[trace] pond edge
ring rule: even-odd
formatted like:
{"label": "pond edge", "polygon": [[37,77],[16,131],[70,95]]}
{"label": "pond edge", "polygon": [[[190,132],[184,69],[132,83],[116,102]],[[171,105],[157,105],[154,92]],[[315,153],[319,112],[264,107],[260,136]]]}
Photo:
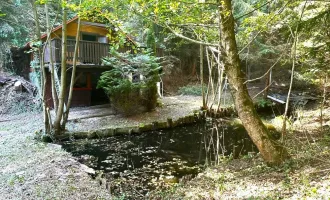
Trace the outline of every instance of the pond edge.
{"label": "pond edge", "polygon": [[[191,114],[175,119],[169,118],[165,121],[156,121],[149,123],[140,123],[139,125],[131,126],[104,128],[95,130],[83,131],[73,131],[71,132],[67,131],[60,135],[53,135],[52,138],[53,141],[65,141],[75,139],[91,139],[104,138],[111,137],[116,135],[127,134],[141,133],[149,131],[168,129],[185,125],[193,124],[199,122],[205,121],[208,113],[204,110],[199,111],[197,110]],[[43,138],[44,141],[49,139],[49,136],[43,136],[48,138]]]}

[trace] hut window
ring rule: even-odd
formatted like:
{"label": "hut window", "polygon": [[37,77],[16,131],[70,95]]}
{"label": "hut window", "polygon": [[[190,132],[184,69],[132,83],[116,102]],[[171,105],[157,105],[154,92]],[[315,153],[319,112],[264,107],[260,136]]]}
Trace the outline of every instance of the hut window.
{"label": "hut window", "polygon": [[99,43],[108,43],[108,38],[106,37],[99,37],[98,40]]}
{"label": "hut window", "polygon": [[82,34],[82,40],[87,41],[94,41],[94,42],[98,41],[97,36],[95,35],[86,34]]}

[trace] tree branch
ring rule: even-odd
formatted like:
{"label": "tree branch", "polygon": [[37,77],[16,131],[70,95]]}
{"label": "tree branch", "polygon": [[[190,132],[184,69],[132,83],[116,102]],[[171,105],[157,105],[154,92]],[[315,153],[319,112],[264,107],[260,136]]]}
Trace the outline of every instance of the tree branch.
{"label": "tree branch", "polygon": [[237,20],[243,17],[253,13],[254,12],[259,9],[272,2],[272,0],[271,0],[267,2],[258,7],[257,7],[251,11],[240,16],[234,19]]}
{"label": "tree branch", "polygon": [[[249,41],[247,45],[242,48],[238,53],[239,54],[243,52],[246,48],[252,44],[252,43],[257,37],[261,32],[261,31],[262,30],[258,31],[258,33]],[[283,12],[285,8],[288,4],[290,1],[288,1],[278,12],[278,13],[274,15],[271,19],[267,21],[265,25],[268,25],[275,17],[276,16]]]}
{"label": "tree branch", "polygon": [[167,24],[165,24],[165,27],[169,29],[174,35],[181,38],[194,43],[208,46],[219,47],[217,44],[210,43],[197,40],[190,38],[176,32]]}
{"label": "tree branch", "polygon": [[277,60],[269,69],[266,73],[259,77],[251,80],[246,80],[244,83],[244,84],[258,80],[266,76],[276,65],[281,59],[284,55],[283,53]]}
{"label": "tree branch", "polygon": [[270,84],[261,91],[251,98],[254,99],[261,94],[271,86],[274,82],[273,80]]}

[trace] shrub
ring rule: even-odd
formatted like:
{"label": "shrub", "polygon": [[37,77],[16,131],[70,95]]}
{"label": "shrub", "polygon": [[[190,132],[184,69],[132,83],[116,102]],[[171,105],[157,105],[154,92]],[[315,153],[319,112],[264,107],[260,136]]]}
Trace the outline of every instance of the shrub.
{"label": "shrub", "polygon": [[161,68],[158,62],[158,58],[153,56],[148,53],[142,54],[137,54],[119,53],[113,50],[111,52],[111,57],[104,58],[104,62],[108,65],[114,66],[112,70],[107,71],[102,74],[98,82],[98,88],[103,88],[108,96],[109,96],[112,103],[116,110],[125,115],[130,115],[146,111],[149,111],[155,108],[157,103],[157,89],[156,82],[159,81],[159,72]]}
{"label": "shrub", "polygon": [[[201,96],[202,94],[202,86],[200,85],[189,85],[181,87],[180,87],[178,92],[180,93],[178,94],[188,95]],[[206,93],[207,88],[204,84],[203,88],[204,86],[204,90]]]}

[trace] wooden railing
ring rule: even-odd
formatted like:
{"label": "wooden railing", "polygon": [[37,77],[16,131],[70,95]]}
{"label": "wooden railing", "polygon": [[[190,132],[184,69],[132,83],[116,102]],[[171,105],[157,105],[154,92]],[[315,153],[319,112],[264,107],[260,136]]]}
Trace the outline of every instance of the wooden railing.
{"label": "wooden railing", "polygon": [[[86,64],[87,65],[91,64],[96,65],[102,65],[102,58],[109,56],[109,51],[110,45],[106,43],[102,43],[87,41],[79,41],[79,49],[77,59],[77,63],[80,65]],[[61,63],[61,56],[62,44],[60,39],[51,39],[52,54],[53,62],[56,63]],[[74,55],[74,51],[76,42],[75,40],[67,40],[67,63],[72,64]],[[50,63],[50,59],[51,57],[50,52],[48,46],[46,46],[44,58],[45,63]],[[118,49],[119,52],[129,52],[134,54],[134,49],[130,46],[125,46]],[[164,55],[163,49],[157,47],[156,52],[156,56],[159,57],[165,56]]]}
{"label": "wooden railing", "polygon": [[[102,43],[86,41],[79,41],[79,49],[77,59],[77,63],[80,64],[91,64],[98,65],[102,64],[102,58],[109,56],[109,51],[110,45],[106,43]],[[51,41],[52,53],[53,62],[56,63],[60,63],[61,61],[61,53],[62,47],[61,40],[59,39],[52,39]],[[72,63],[73,61],[75,45],[76,41],[74,40],[67,40],[67,61],[68,63]],[[48,47],[47,45],[45,52],[45,54],[44,59],[45,63],[50,63],[50,56],[51,58],[50,52]],[[119,49],[120,52],[124,52],[129,51],[133,54],[133,50],[131,46],[124,47]]]}
{"label": "wooden railing", "polygon": [[[77,57],[77,63],[80,64],[89,64],[100,65],[102,62],[101,58],[108,56],[109,54],[109,49],[110,45],[106,43],[101,43],[86,41],[79,41],[79,49]],[[51,42],[53,63],[60,63],[61,61],[61,55],[62,47],[61,40],[59,39],[53,39]],[[76,41],[74,40],[67,40],[67,61],[68,63],[73,62],[74,52]],[[45,53],[44,59],[45,63],[49,63],[50,61],[50,52],[48,47],[47,46]]]}

